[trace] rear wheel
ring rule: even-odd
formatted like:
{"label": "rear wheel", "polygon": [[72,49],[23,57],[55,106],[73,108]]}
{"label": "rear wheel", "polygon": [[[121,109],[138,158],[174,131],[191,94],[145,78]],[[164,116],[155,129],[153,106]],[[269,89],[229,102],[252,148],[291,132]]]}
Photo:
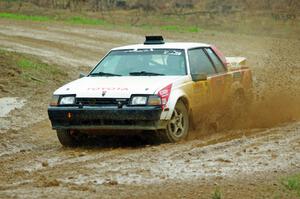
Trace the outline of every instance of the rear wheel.
{"label": "rear wheel", "polygon": [[162,131],[160,136],[164,142],[177,142],[183,140],[188,136],[189,126],[189,121],[188,112],[184,104],[180,101],[176,104],[176,105],[171,118],[169,122],[168,123],[166,130]]}
{"label": "rear wheel", "polygon": [[75,132],[71,130],[57,130],[57,135],[58,139],[63,146],[70,147],[75,147],[79,146],[80,143],[78,139],[75,135]]}

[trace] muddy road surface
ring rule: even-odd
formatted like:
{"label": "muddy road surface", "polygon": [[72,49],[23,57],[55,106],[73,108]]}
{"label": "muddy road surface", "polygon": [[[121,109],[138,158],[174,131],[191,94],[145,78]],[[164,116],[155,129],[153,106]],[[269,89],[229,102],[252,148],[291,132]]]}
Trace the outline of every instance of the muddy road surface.
{"label": "muddy road surface", "polygon": [[[193,131],[193,139],[180,143],[155,145],[140,137],[98,137],[84,147],[73,149],[61,147],[47,118],[47,105],[54,89],[63,83],[54,78],[43,88],[32,86],[22,87],[12,83],[9,75],[0,77],[0,104],[0,198],[82,198],[86,197],[113,198],[211,198],[216,189],[220,189],[223,198],[297,198],[297,195],[286,193],[279,179],[284,176],[300,172],[300,105],[299,101],[300,87],[300,40],[285,37],[277,38],[207,31],[197,34],[163,33],[169,40],[198,41],[216,44],[228,56],[246,56],[254,75],[255,100],[248,115],[243,118],[236,118],[233,122],[219,117],[220,128],[213,132],[207,129]],[[110,48],[126,44],[139,43],[143,42],[143,30],[136,30],[134,34],[92,26],[72,26],[59,23],[38,23],[0,19],[0,48],[6,50],[34,55],[46,63],[59,65],[67,74],[59,76],[67,81],[77,78],[80,71],[87,72]],[[0,72],[6,72],[0,67]]]}

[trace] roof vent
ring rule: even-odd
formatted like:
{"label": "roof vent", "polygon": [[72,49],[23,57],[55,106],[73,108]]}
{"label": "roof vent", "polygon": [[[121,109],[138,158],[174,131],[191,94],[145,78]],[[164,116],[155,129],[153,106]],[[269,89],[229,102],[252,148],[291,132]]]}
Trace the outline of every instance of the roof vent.
{"label": "roof vent", "polygon": [[153,45],[157,44],[156,45],[160,44],[164,44],[165,43],[163,37],[161,36],[145,36],[146,39],[144,43],[146,45]]}

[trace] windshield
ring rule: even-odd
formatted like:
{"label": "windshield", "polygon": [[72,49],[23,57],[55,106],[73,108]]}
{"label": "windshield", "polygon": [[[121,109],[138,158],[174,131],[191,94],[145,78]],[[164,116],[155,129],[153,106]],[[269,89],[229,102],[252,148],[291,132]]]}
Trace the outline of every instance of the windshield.
{"label": "windshield", "polygon": [[147,76],[170,75],[168,76],[177,75],[186,75],[186,65],[184,53],[184,50],[170,49],[141,49],[139,50],[121,50],[111,51],[95,68],[90,74],[90,76]]}

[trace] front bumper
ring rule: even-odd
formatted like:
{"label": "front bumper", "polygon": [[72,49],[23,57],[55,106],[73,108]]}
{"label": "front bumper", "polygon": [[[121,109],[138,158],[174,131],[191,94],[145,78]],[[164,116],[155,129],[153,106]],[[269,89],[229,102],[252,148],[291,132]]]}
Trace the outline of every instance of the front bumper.
{"label": "front bumper", "polygon": [[75,106],[62,107],[58,106],[59,107],[48,106],[48,114],[52,124],[52,129],[72,129],[89,130],[108,129],[131,130],[157,130],[166,128],[166,122],[160,120],[160,118],[162,111],[161,107],[150,106],[140,107],[135,107],[123,106],[122,108],[114,107],[105,107],[85,106],[81,107]]}

